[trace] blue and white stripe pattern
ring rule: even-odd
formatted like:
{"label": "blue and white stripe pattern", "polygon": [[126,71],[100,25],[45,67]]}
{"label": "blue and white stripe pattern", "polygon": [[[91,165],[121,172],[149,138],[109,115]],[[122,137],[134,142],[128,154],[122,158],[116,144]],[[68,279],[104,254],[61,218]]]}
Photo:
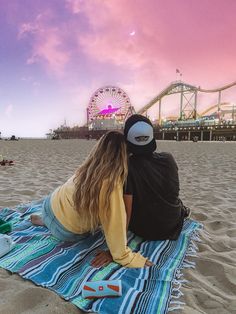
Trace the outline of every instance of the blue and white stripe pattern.
{"label": "blue and white stripe pattern", "polygon": [[[196,251],[196,246],[192,240],[197,240],[197,230],[202,226],[193,220],[186,220],[182,231],[177,241],[145,241],[129,232],[128,245],[135,251],[139,251],[156,265],[139,269],[131,269],[122,267],[114,262],[105,267],[98,269],[91,267],[90,263],[97,250],[107,248],[104,237],[100,231],[76,244],[71,244],[59,241],[50,235],[49,231],[44,227],[32,226],[28,216],[34,212],[38,212],[41,208],[41,203],[22,206],[14,210],[5,208],[0,211],[0,218],[13,223],[13,230],[10,234],[16,243],[14,249],[0,259],[0,267],[4,268],[34,282],[36,284],[52,290],[81,309],[106,314],[115,313],[124,314],[135,313],[150,314],[165,313],[174,307],[176,289],[180,296],[179,288],[175,288],[180,270],[184,267],[194,267],[193,262],[187,260],[187,255],[193,256]],[[121,279],[123,296],[115,298],[93,299],[83,299],[81,295],[81,287],[86,281],[103,280]]]}

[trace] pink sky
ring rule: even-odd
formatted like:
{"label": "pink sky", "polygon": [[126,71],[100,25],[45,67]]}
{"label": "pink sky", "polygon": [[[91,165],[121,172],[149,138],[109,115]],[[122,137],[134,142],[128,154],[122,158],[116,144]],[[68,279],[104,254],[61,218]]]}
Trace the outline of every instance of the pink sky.
{"label": "pink sky", "polygon": [[[176,80],[176,67],[183,73],[182,79],[191,84],[205,88],[216,88],[236,80],[236,32],[236,1],[232,0],[121,0],[104,1],[100,0],[50,0],[46,1],[34,0],[0,0],[0,29],[2,42],[0,52],[1,67],[0,88],[0,130],[3,136],[44,136],[49,130],[58,126],[66,119],[68,124],[72,126],[76,124],[83,125],[86,120],[86,109],[91,95],[96,89],[105,85],[119,86],[127,92],[134,107],[138,110],[154,97],[171,82]],[[179,98],[170,98],[164,101],[163,114],[177,113]],[[201,95],[199,97],[199,111],[217,102],[217,95]],[[236,87],[222,94],[222,101],[231,101],[236,103]],[[152,117],[155,118],[157,108],[153,108]]]}

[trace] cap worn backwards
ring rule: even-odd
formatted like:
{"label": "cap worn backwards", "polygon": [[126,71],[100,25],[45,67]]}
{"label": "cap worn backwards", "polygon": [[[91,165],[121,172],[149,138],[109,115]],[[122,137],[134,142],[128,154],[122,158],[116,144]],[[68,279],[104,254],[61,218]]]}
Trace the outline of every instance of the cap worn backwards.
{"label": "cap worn backwards", "polygon": [[127,136],[127,141],[128,141],[133,144],[140,146],[146,145],[152,141],[153,137],[153,128],[147,123],[143,121],[139,121],[132,125],[128,131]]}
{"label": "cap worn backwards", "polygon": [[124,131],[124,135],[127,141],[128,150],[132,153],[135,154],[140,154],[138,155],[152,153],[156,148],[156,142],[154,138],[154,132],[152,124],[150,120],[142,115],[135,114],[130,117],[126,120]]}

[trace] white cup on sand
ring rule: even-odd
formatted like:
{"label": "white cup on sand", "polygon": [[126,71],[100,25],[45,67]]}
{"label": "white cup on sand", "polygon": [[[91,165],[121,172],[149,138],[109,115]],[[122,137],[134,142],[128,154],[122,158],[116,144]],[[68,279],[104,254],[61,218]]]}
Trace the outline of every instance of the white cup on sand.
{"label": "white cup on sand", "polygon": [[10,236],[4,234],[0,234],[0,258],[9,252],[10,252],[12,248],[13,248],[15,243],[14,242]]}

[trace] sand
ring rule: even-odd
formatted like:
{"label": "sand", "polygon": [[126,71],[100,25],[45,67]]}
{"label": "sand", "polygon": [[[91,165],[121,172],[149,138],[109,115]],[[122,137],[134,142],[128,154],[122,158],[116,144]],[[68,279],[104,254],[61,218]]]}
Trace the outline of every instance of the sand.
{"label": "sand", "polygon": [[[158,142],[158,151],[168,151],[173,154],[178,164],[181,188],[181,197],[185,204],[192,208],[192,218],[203,223],[206,232],[202,234],[202,241],[199,245],[199,251],[195,269],[184,270],[185,278],[189,280],[182,288],[184,295],[182,299],[187,304],[180,313],[189,314],[206,313],[213,314],[236,313],[236,183],[236,143],[208,142],[199,143],[185,142]],[[0,141],[0,154],[15,160],[15,167],[0,166],[0,208],[13,206],[42,198],[72,175],[75,169],[88,154],[95,142],[83,140],[61,140],[57,141],[43,140],[21,140],[17,142]],[[78,309],[49,290],[35,286],[34,284],[4,270],[0,269],[0,314],[33,313],[82,313]]]}

